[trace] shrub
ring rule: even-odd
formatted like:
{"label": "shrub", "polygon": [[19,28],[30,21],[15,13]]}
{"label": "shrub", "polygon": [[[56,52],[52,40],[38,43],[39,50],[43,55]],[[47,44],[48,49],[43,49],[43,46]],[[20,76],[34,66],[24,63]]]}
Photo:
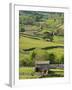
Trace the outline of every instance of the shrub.
{"label": "shrub", "polygon": [[25,30],[22,26],[21,28],[21,32],[24,32]]}
{"label": "shrub", "polygon": [[48,60],[48,55],[47,51],[39,49],[37,50],[35,50],[35,52],[36,54],[34,59],[37,61],[37,60],[41,61],[39,60],[43,61],[46,60],[44,61]]}
{"label": "shrub", "polygon": [[30,57],[30,65],[33,66],[35,65],[35,60],[34,59],[36,55],[36,54],[33,50],[30,54],[29,59]]}
{"label": "shrub", "polygon": [[25,30],[24,24],[20,25],[22,24],[19,25],[19,30],[20,32],[24,32]]}
{"label": "shrub", "polygon": [[24,59],[23,61],[23,59],[19,61],[19,66],[23,66]]}
{"label": "shrub", "polygon": [[60,63],[63,64],[64,64],[64,54],[63,56],[62,54]]}
{"label": "shrub", "polygon": [[49,32],[45,31],[44,33],[43,31],[43,39],[50,39],[51,43],[53,40],[53,36],[54,38],[53,32]]}
{"label": "shrub", "polygon": [[35,58],[36,54],[34,51],[30,54],[31,61],[32,60]]}
{"label": "shrub", "polygon": [[58,58],[56,57],[55,63],[58,64],[64,64],[64,55],[62,55],[62,56]]}
{"label": "shrub", "polygon": [[55,64],[56,63],[55,58],[56,60],[56,55],[55,57],[54,53],[50,53],[48,59],[49,59],[51,64]]}
{"label": "shrub", "polygon": [[32,60],[30,58],[28,54],[26,57],[25,55],[22,59],[22,60],[19,61],[19,66],[32,66],[33,64]]}

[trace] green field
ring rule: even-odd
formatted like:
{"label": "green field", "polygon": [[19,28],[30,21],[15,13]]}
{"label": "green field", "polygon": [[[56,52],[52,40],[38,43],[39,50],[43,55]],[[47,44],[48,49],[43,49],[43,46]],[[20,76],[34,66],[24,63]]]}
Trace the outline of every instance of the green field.
{"label": "green field", "polygon": [[53,77],[63,77],[64,75],[64,68],[60,69],[62,68],[56,69],[57,68],[51,69],[49,69],[49,74],[45,77],[41,77],[41,73],[40,71],[38,72],[35,71],[35,62],[38,61],[50,61],[50,64],[64,64],[64,15],[63,13],[53,12],[46,12],[30,11],[19,11],[19,79],[25,79],[40,78],[44,78],[48,77],[46,78]]}
{"label": "green field", "polygon": [[[43,40],[38,40],[25,37],[22,37],[21,35],[19,44],[20,46],[19,45],[20,49],[20,52],[21,50],[20,55],[20,60],[22,60],[27,57],[29,58],[29,55],[32,51],[29,52],[29,54],[24,54],[24,53],[23,49],[36,48],[38,49],[39,47],[39,49],[42,48],[54,46],[63,46],[63,43],[57,42],[50,42]],[[62,48],[55,48],[51,49],[47,49],[45,50],[49,53],[54,53],[57,59],[58,58],[59,59],[63,54],[64,53],[64,49]],[[38,53],[40,54],[42,52],[39,51]]]}
{"label": "green field", "polygon": [[[41,39],[41,40],[32,39],[30,38],[21,36],[20,39],[20,43],[19,41],[20,48],[24,49],[25,48],[34,48],[32,47],[40,48],[52,46],[63,46],[63,43],[59,42],[49,42]],[[56,41],[58,38],[55,38]]]}
{"label": "green field", "polygon": [[19,74],[19,79],[27,79],[40,78],[48,78],[52,77],[50,78],[55,77],[63,77],[64,75],[64,69],[50,69],[49,71],[49,75],[45,77],[41,77],[40,74],[41,73],[36,73],[34,69],[34,67],[22,67],[19,69],[20,73],[19,71],[20,76]]}

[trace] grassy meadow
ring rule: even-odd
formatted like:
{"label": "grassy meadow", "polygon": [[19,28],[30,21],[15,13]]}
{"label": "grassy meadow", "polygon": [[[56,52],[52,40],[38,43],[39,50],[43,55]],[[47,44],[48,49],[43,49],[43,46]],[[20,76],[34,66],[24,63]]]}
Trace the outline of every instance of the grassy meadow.
{"label": "grassy meadow", "polygon": [[19,79],[24,79],[41,78],[58,77],[64,77],[64,68],[50,68],[49,71],[48,75],[44,77],[42,75],[41,77],[41,72],[36,72],[35,69],[35,61],[50,61],[50,64],[64,64],[64,15],[63,13],[51,12],[53,13],[49,12],[45,12],[29,11],[20,11],[19,14]]}

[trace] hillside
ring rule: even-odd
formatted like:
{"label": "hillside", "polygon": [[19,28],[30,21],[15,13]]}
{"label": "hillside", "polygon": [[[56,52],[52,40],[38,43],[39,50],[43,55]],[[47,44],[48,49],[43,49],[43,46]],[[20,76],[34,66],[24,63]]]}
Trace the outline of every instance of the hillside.
{"label": "hillside", "polygon": [[[19,11],[19,65],[20,69],[19,69],[20,74],[19,78],[21,79],[28,78],[39,78],[38,74],[37,76],[35,70],[33,69],[35,66],[35,62],[38,61],[50,61],[50,64],[64,64],[64,15],[63,13],[51,12],[29,11]],[[63,74],[64,74],[64,70],[62,69],[62,72],[60,72],[61,69],[57,69],[60,70],[57,72],[55,70],[54,68],[53,72],[57,73],[59,74],[60,75],[54,75],[55,76],[64,76]],[[22,75],[21,76],[22,71],[24,73],[28,73],[30,74]],[[62,74],[60,74],[59,73],[63,73]],[[33,77],[32,75],[33,72]]]}

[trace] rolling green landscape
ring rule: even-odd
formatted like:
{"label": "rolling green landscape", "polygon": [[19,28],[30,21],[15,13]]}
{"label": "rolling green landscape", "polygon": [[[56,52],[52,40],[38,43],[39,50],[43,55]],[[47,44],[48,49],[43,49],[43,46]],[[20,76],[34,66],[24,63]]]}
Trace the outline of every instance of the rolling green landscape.
{"label": "rolling green landscape", "polygon": [[35,62],[38,61],[49,61],[50,63],[50,65],[63,64],[64,66],[64,13],[52,12],[48,12],[32,11],[19,11],[19,79],[24,79],[39,78],[43,78],[64,77],[64,68],[50,68],[48,71],[48,75],[46,76],[41,76],[41,72],[36,72],[35,69]]}

